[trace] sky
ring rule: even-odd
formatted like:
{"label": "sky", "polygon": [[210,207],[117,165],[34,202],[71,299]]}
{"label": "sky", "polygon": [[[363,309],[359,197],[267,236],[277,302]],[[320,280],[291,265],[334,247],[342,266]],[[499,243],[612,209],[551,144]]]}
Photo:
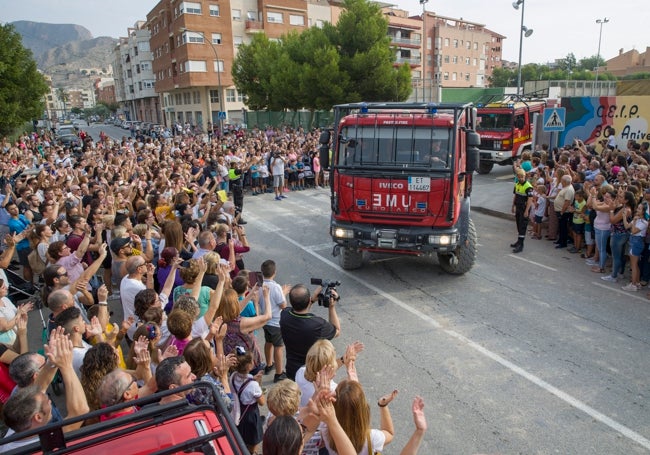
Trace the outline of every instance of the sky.
{"label": "sky", "polygon": [[[602,26],[601,56],[606,59],[616,56],[621,48],[626,52],[634,48],[643,53],[650,42],[644,18],[648,12],[646,0],[620,0],[616,3],[609,0],[525,0],[524,26],[535,31],[530,37],[524,39],[522,54],[522,63],[545,63],[563,57],[573,52],[577,59],[597,55],[600,26],[595,20],[606,18],[610,21]],[[158,3],[153,0],[21,0],[11,2],[11,6],[4,8],[0,21],[5,22],[24,20],[52,23],[70,23],[84,26],[95,36],[126,36],[127,28],[133,26],[137,20],[146,20],[146,14]],[[515,10],[512,5],[512,0],[428,0],[425,10],[444,16],[458,18],[481,24],[507,38],[503,43],[503,59],[518,62],[521,9]],[[396,7],[407,11],[412,15],[419,15],[423,9],[419,0],[393,0]],[[0,0],[0,4],[10,2],[10,0]]]}

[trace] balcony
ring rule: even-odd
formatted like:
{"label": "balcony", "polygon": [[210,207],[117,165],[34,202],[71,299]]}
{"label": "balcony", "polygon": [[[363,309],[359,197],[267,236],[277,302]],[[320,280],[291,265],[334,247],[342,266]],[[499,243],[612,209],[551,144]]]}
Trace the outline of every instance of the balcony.
{"label": "balcony", "polygon": [[416,66],[421,64],[421,58],[419,57],[397,57],[395,61],[395,63],[400,64],[406,63],[412,66]]}
{"label": "balcony", "polygon": [[245,29],[246,33],[259,33],[263,32],[263,23],[259,21],[251,20],[246,20],[245,23]]}
{"label": "balcony", "polygon": [[419,48],[421,45],[421,40],[419,39],[400,38],[392,36],[391,37],[391,44],[396,45],[399,47],[403,46],[406,47],[410,47]]}

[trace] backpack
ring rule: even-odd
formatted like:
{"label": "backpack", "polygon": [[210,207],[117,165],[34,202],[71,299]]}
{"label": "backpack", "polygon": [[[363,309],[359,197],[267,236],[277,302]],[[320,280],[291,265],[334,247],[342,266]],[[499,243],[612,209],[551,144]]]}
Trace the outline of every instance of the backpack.
{"label": "backpack", "polygon": [[34,274],[40,275],[46,267],[46,263],[43,261],[38,253],[38,248],[34,248],[28,255],[28,259],[29,265]]}

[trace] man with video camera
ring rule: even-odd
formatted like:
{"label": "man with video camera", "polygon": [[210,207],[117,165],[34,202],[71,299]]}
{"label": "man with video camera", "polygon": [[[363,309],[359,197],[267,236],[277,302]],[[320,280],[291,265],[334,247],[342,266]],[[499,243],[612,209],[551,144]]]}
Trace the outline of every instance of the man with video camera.
{"label": "man with video camera", "polygon": [[[341,283],[312,279],[312,284],[321,284],[312,296],[308,287],[303,284],[298,284],[292,287],[289,293],[289,302],[291,307],[283,310],[281,314],[280,323],[281,334],[286,348],[286,374],[289,379],[294,380],[297,370],[305,364],[307,352],[318,339],[326,339],[330,340],[340,335],[340,322],[336,310],[336,305],[339,298],[334,286]],[[310,312],[313,302],[318,302],[319,306],[328,307],[328,321]]]}

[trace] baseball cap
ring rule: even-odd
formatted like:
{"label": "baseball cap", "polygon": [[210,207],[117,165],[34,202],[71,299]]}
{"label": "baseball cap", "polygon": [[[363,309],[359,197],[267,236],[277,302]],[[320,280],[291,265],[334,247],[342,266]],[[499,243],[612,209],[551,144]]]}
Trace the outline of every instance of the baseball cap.
{"label": "baseball cap", "polygon": [[125,246],[131,243],[131,239],[128,237],[120,237],[112,240],[110,244],[110,249],[116,254],[118,254],[120,249],[121,249]]}

